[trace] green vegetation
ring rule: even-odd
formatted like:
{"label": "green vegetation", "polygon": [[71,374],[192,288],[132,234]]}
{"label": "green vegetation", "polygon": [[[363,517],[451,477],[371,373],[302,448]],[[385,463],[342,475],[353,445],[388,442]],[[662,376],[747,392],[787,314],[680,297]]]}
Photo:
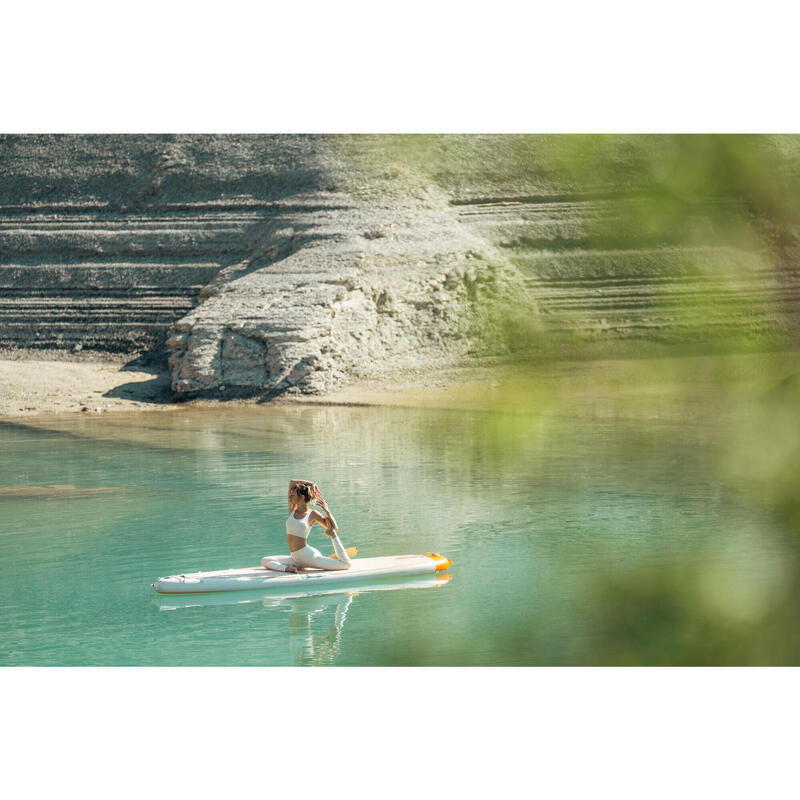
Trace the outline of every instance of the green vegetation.
{"label": "green vegetation", "polygon": [[[590,664],[800,664],[800,640],[793,617],[800,604],[800,177],[800,138],[793,136],[626,136],[396,137],[386,151],[445,186],[461,202],[518,202],[533,223],[505,223],[496,241],[523,274],[540,316],[509,313],[505,328],[517,364],[497,369],[496,381],[460,398],[462,407],[491,408],[498,416],[486,420],[486,435],[495,445],[481,447],[481,457],[513,462],[548,417],[678,421],[697,431],[697,449],[706,462],[706,475],[743,507],[766,512],[775,524],[760,531],[763,560],[737,572],[712,548],[687,562],[659,561],[633,569],[600,569],[584,589],[592,604],[587,637]],[[510,624],[497,630],[498,645],[516,641],[518,663],[535,663],[540,646],[533,617],[526,632]],[[634,436],[620,441],[607,458],[646,474],[651,442]],[[713,442],[701,434],[709,425],[719,432]],[[676,474],[659,477],[663,488],[675,483]],[[424,657],[412,650],[404,664]]]}

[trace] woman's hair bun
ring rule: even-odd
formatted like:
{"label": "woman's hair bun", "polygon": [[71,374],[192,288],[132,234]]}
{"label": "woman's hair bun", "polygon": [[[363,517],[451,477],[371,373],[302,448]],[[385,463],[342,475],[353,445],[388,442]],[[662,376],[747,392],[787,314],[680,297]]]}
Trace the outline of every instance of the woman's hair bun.
{"label": "woman's hair bun", "polygon": [[296,486],[296,490],[298,495],[303,497],[306,501],[310,500],[311,496],[311,492],[310,488],[306,485],[300,485]]}

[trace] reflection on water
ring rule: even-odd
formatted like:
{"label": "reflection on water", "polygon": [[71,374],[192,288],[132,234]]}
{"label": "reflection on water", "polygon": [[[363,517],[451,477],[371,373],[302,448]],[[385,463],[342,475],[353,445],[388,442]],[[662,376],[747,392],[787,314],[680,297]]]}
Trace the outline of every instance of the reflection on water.
{"label": "reflection on water", "polygon": [[320,587],[312,592],[280,593],[275,590],[265,591],[203,593],[187,595],[160,596],[154,600],[158,608],[163,611],[210,606],[227,606],[260,603],[264,609],[288,608],[290,612],[288,623],[289,647],[292,665],[334,666],[341,646],[341,638],[348,610],[355,597],[371,592],[444,587],[453,576],[449,573],[426,575],[386,579],[369,583],[360,583],[358,588]]}
{"label": "reflection on water", "polygon": [[[292,655],[292,663],[297,666],[303,665],[332,666],[336,664],[336,657],[340,651],[342,631],[348,611],[355,594],[348,594],[340,599],[322,597],[297,599],[292,604],[292,612],[289,618],[289,644]],[[321,615],[328,630],[324,633],[315,633],[314,619],[315,615]]]}
{"label": "reflection on water", "polygon": [[[800,510],[796,489],[798,443],[796,366],[788,356],[773,373],[731,369],[734,391],[703,365],[686,362],[700,376],[685,393],[677,389],[680,365],[664,365],[669,399],[626,389],[637,370],[625,364],[622,394],[612,391],[613,369],[593,370],[585,385],[571,376],[568,403],[528,390],[532,382],[516,381],[506,403],[492,396],[493,410],[317,407],[267,407],[35,421],[37,427],[0,423],[0,485],[11,488],[0,499],[0,664],[290,665],[297,662],[345,665],[730,664],[795,664],[800,660],[794,617],[799,589]],[[436,550],[452,558],[455,579],[446,591],[359,591],[357,602],[341,596],[331,600],[227,597],[153,598],[154,576],[244,566],[284,547],[287,479],[316,479],[334,510],[345,542],[365,557]],[[658,367],[649,364],[646,373],[651,387]],[[159,613],[170,605],[181,613]]]}
{"label": "reflection on water", "polygon": [[75,497],[102,494],[120,490],[110,487],[100,487],[80,488],[68,485],[48,485],[26,486],[14,485],[16,486],[0,486],[0,498],[17,497],[41,497],[68,496]]}

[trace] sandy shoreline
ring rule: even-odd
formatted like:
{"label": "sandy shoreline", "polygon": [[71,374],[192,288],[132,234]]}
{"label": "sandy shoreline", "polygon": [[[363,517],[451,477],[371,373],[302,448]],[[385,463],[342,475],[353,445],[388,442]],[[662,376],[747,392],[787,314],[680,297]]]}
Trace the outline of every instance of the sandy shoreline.
{"label": "sandy shoreline", "polygon": [[[505,363],[472,365],[398,373],[378,379],[364,380],[325,394],[281,398],[268,405],[388,406],[479,411],[515,411],[590,417],[624,416],[640,418],[679,416],[726,399],[749,400],[790,377],[800,375],[800,352],[667,358],[560,361],[526,365]],[[264,407],[258,400],[199,400],[182,403],[171,403],[169,372],[158,367],[93,356],[75,360],[0,355],[0,419],[35,422],[37,417],[101,416],[124,412],[189,411],[197,409]]]}
{"label": "sandy shoreline", "polygon": [[[127,365],[122,359],[98,359],[74,361],[31,357],[0,358],[0,417],[5,419],[74,414],[94,415],[121,412],[138,412],[217,407],[253,406],[258,400],[199,400],[181,403],[171,403],[169,371]],[[394,405],[449,405],[460,388],[492,382],[493,375],[491,367],[465,367],[429,372],[407,372],[379,380],[362,381],[326,394],[283,398],[275,404]]]}
{"label": "sandy shoreline", "polygon": [[0,417],[9,418],[25,417],[47,414],[89,413],[96,414],[118,411],[162,410],[177,407],[169,403],[169,373],[126,367],[123,361],[73,361],[26,359],[0,359]]}

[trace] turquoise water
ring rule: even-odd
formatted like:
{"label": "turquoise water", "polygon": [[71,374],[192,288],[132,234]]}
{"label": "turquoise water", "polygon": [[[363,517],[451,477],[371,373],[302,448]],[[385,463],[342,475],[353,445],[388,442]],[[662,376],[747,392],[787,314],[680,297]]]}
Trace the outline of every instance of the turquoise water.
{"label": "turquoise water", "polygon": [[[796,547],[767,509],[748,503],[736,483],[719,479],[716,457],[725,443],[726,427],[682,421],[586,419],[518,414],[365,407],[265,407],[223,411],[199,410],[45,420],[30,426],[0,422],[0,665],[553,665],[572,664],[789,663],[797,656],[789,644],[794,621],[785,610]],[[176,598],[156,595],[149,585],[159,575],[257,564],[263,555],[285,551],[286,488],[290,477],[317,480],[337,518],[345,546],[358,545],[362,556],[438,551],[453,559],[452,580],[351,587],[320,596],[289,598],[256,592]],[[321,531],[312,537],[323,552],[330,549]]]}

